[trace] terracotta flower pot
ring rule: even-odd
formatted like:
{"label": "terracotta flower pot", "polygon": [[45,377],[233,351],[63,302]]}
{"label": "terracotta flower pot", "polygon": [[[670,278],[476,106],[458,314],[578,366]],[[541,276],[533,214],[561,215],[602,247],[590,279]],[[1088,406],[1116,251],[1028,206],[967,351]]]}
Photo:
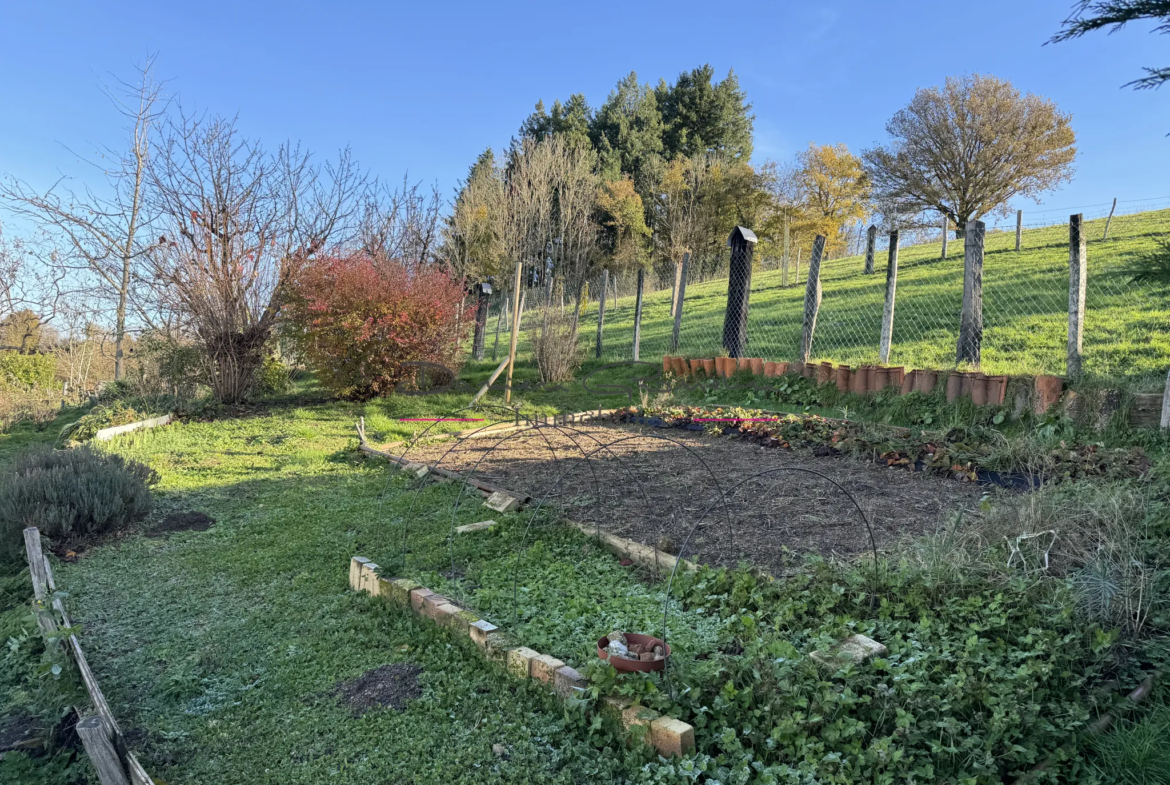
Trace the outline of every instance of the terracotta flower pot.
{"label": "terracotta flower pot", "polygon": [[925,394],[930,394],[933,390],[937,383],[938,372],[934,370],[921,369],[916,372],[914,387],[915,391]]}
{"label": "terracotta flower pot", "polygon": [[987,404],[987,377],[981,373],[975,373],[971,375],[971,396],[973,403],[977,406],[983,406]]}
{"label": "terracotta flower pot", "polygon": [[889,368],[882,366],[878,366],[873,369],[872,374],[871,391],[876,392],[884,390],[889,384]]}
{"label": "terracotta flower pot", "polygon": [[716,360],[712,358],[713,359],[705,359],[701,361],[705,373],[708,378],[714,378],[716,375]]}
{"label": "terracotta flower pot", "polygon": [[779,377],[791,372],[791,364],[787,362],[776,362],[776,376]]}
{"label": "terracotta flower pot", "polygon": [[818,386],[828,383],[832,377],[833,371],[832,363],[828,362],[823,362],[816,367],[816,382]]}
{"label": "terracotta flower pot", "polygon": [[690,359],[689,362],[691,375],[698,376],[703,368],[703,360],[697,359]]}
{"label": "terracotta flower pot", "polygon": [[859,395],[864,394],[865,390],[865,367],[862,366],[852,370],[850,377],[850,392]]}
{"label": "terracotta flower pot", "polygon": [[961,391],[963,373],[956,371],[952,371],[947,377],[946,396],[947,403],[952,403],[958,399]]}
{"label": "terracotta flower pot", "polygon": [[914,390],[916,379],[920,371],[916,370],[912,370],[909,372],[904,374],[900,388],[900,394],[905,395]]}
{"label": "terracotta flower pot", "polygon": [[1004,375],[987,376],[987,404],[999,406],[1005,402],[1008,377]]}
{"label": "terracotta flower pot", "polygon": [[659,645],[663,646],[664,659],[658,660],[643,661],[618,657],[610,658],[607,649],[609,642],[608,636],[597,640],[597,652],[600,659],[607,661],[619,671],[630,672],[644,672],[659,671],[663,669],[671,654],[671,647],[661,639],[648,635],[633,633],[625,633],[625,637],[628,643],[649,646]]}
{"label": "terracotta flower pot", "polygon": [[753,375],[761,376],[764,375],[764,362],[762,358],[750,358],[749,361],[751,371]]}
{"label": "terracotta flower pot", "polygon": [[839,392],[844,393],[850,392],[851,370],[849,365],[842,364],[835,369],[835,378],[836,386]]}
{"label": "terracotta flower pot", "polygon": [[1037,415],[1043,415],[1060,399],[1064,381],[1062,377],[1050,375],[1038,375],[1034,379],[1035,389],[1034,410]]}
{"label": "terracotta flower pot", "polygon": [[774,378],[778,376],[777,371],[777,363],[770,361],[764,363],[764,376],[767,378]]}

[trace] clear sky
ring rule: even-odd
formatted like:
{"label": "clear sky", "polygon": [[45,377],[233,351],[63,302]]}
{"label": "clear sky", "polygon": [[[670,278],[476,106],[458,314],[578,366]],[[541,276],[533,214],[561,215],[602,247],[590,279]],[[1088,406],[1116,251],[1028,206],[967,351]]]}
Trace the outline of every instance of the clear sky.
{"label": "clear sky", "polygon": [[884,138],[884,123],[919,87],[940,83],[945,76],[970,72],[991,73],[1053,100],[1072,116],[1080,150],[1075,181],[1045,198],[1043,207],[1058,211],[1110,201],[1170,197],[1170,90],[1137,92],[1120,85],[1141,75],[1141,66],[1170,66],[1170,36],[1152,35],[1150,24],[1043,47],[1072,7],[1072,0],[995,0],[981,3],[895,2],[621,3],[341,2],[72,2],[0,0],[0,174],[12,174],[44,187],[59,175],[84,171],[63,144],[83,153],[118,140],[120,122],[96,86],[110,73],[127,76],[147,52],[158,53],[158,70],[186,106],[239,116],[243,131],[273,144],[290,137],[325,155],[349,144],[362,165],[381,178],[435,181],[448,194],[483,147],[505,145],[538,98],[550,101],[580,90],[597,107],[620,77],[632,70],[651,84],[709,61],[720,75],[733,67],[755,107],[755,159],[786,159],[809,142],[844,142],[856,151]]}

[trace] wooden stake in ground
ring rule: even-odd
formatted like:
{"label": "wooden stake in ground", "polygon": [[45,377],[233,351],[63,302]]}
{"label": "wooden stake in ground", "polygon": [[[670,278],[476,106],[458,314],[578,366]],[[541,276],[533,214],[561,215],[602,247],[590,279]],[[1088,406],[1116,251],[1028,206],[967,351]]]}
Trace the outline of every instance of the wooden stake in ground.
{"label": "wooden stake in ground", "polygon": [[963,295],[959,335],[956,358],[957,364],[968,362],[978,367],[981,359],[981,347],[983,328],[982,289],[982,273],[984,252],[985,222],[970,219],[966,224],[964,234],[964,272]]}
{"label": "wooden stake in ground", "polygon": [[1161,414],[1160,425],[1161,429],[1165,430],[1170,429],[1170,370],[1167,371],[1166,384],[1164,389]]}
{"label": "wooden stake in ground", "polygon": [[636,298],[635,307],[633,341],[633,360],[637,362],[640,358],[640,338],[644,288],[644,269],[640,267],[637,272]]}
{"label": "wooden stake in ground", "polygon": [[884,364],[888,362],[891,348],[894,317],[897,277],[898,267],[899,231],[895,229],[889,233],[889,244],[886,286],[879,353],[880,362]]}
{"label": "wooden stake in ground", "polygon": [[130,785],[125,770],[114,745],[112,731],[100,715],[90,715],[79,721],[75,727],[90,760],[98,774],[101,785]]}
{"label": "wooden stake in ground", "polygon": [[681,272],[678,285],[677,294],[677,301],[675,309],[671,346],[671,351],[673,352],[678,350],[683,308],[685,299],[685,295],[687,272],[690,256],[690,252],[685,252],[682,261],[680,268]]}
{"label": "wooden stake in ground", "polygon": [[876,244],[877,229],[876,225],[870,225],[867,231],[866,244],[864,274],[873,274],[875,262]]}
{"label": "wooden stake in ground", "polygon": [[22,530],[34,593],[37,604],[36,614],[38,625],[44,635],[52,634],[57,630],[57,626],[49,610],[49,583],[46,565],[41,546],[39,531],[36,527],[29,527]]}
{"label": "wooden stake in ground", "polygon": [[722,344],[730,357],[737,358],[745,356],[748,340],[748,315],[751,281],[753,249],[758,241],[756,235],[749,229],[737,226],[732,231],[727,241],[727,245],[730,249],[730,263],[728,284],[727,305],[725,314]]}
{"label": "wooden stake in ground", "polygon": [[605,307],[609,276],[608,270],[603,270],[603,278],[598,305],[598,321],[596,341],[596,357],[601,358],[603,350],[603,334]]}
{"label": "wooden stake in ground", "polygon": [[515,269],[513,292],[515,299],[512,322],[505,390],[505,403],[510,403],[514,366],[520,322],[521,298],[520,294],[522,266],[522,262],[518,260]]}
{"label": "wooden stake in ground", "polygon": [[1087,244],[1083,229],[1083,214],[1070,215],[1069,232],[1069,294],[1067,374],[1071,377],[1081,376],[1083,369],[1083,338],[1087,277]]}
{"label": "wooden stake in ground", "polygon": [[1117,198],[1114,196],[1111,209],[1105,225],[1102,240],[1106,240],[1108,236],[1111,220],[1114,214],[1117,202]]}
{"label": "wooden stake in ground", "polygon": [[1017,209],[1015,243],[1015,251],[1019,252],[1021,250],[1022,240],[1022,209],[1018,211]]}
{"label": "wooden stake in ground", "polygon": [[493,350],[493,361],[498,360],[498,355],[499,341],[502,323],[505,314],[508,310],[509,298],[506,294],[503,306],[498,315],[497,322],[497,326],[495,332],[495,338]]}
{"label": "wooden stake in ground", "polygon": [[946,260],[948,253],[949,218],[944,214],[942,220],[942,245],[940,259]]}
{"label": "wooden stake in ground", "polygon": [[784,232],[782,266],[782,288],[787,288],[789,284],[790,246],[790,236],[787,211],[785,212],[784,219]]}
{"label": "wooden stake in ground", "polygon": [[817,235],[814,240],[810,257],[804,304],[804,310],[800,359],[801,363],[807,363],[811,355],[818,312],[822,297],[822,291],[819,271],[826,239],[824,235]]}

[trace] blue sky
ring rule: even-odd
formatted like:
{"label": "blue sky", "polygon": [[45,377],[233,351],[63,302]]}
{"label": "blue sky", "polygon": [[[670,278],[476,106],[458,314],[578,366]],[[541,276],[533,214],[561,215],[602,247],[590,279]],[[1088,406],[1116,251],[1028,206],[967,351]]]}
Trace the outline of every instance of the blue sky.
{"label": "blue sky", "polygon": [[968,4],[926,2],[626,3],[479,3],[143,2],[2,2],[0,10],[0,171],[45,186],[59,176],[85,171],[63,144],[83,153],[119,139],[119,121],[96,86],[110,72],[124,76],[148,52],[158,52],[158,70],[187,106],[240,116],[241,129],[272,144],[291,137],[323,155],[349,144],[362,165],[382,178],[434,181],[448,194],[483,147],[504,145],[536,102],[583,91],[595,107],[629,70],[653,83],[709,61],[720,75],[733,67],[755,108],[756,158],[786,159],[809,142],[844,142],[856,151],[884,138],[884,123],[922,87],[965,72],[991,73],[1053,100],[1072,115],[1080,150],[1075,181],[1045,199],[1042,207],[1059,210],[1109,201],[1170,197],[1170,91],[1137,92],[1120,85],[1141,75],[1141,66],[1170,65],[1170,37],[1153,35],[1148,24],[1058,45],[1041,46],[1068,13],[1073,0],[1022,0]]}

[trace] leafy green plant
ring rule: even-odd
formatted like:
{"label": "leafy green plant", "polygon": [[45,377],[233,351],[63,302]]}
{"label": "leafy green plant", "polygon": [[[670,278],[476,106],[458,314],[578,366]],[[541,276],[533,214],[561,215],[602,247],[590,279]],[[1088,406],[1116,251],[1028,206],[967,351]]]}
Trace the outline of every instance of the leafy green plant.
{"label": "leafy green plant", "polygon": [[270,354],[265,357],[256,377],[256,384],[258,391],[264,394],[277,394],[286,392],[290,386],[289,371],[281,360],[274,355]]}
{"label": "leafy green plant", "polygon": [[1161,706],[1139,721],[1123,723],[1092,742],[1092,746],[1099,757],[1097,766],[1102,776],[1119,785],[1170,785],[1170,745],[1166,744],[1170,736],[1170,706]]}
{"label": "leafy green plant", "polygon": [[145,414],[136,410],[124,401],[116,399],[109,403],[97,406],[74,422],[64,426],[58,439],[61,444],[77,444],[91,440],[101,429],[132,423],[147,418]]}
{"label": "leafy green plant", "polygon": [[56,358],[51,355],[37,354],[26,355],[11,351],[0,351],[0,390],[23,389],[44,389],[54,386],[56,367]]}
{"label": "leafy green plant", "polygon": [[36,526],[45,536],[70,538],[100,534],[142,519],[152,510],[153,502],[149,487],[157,481],[157,474],[147,466],[117,455],[103,453],[86,446],[72,450],[59,451],[44,447],[34,448],[15,458],[0,486],[0,555],[14,561],[20,558],[23,527]]}

